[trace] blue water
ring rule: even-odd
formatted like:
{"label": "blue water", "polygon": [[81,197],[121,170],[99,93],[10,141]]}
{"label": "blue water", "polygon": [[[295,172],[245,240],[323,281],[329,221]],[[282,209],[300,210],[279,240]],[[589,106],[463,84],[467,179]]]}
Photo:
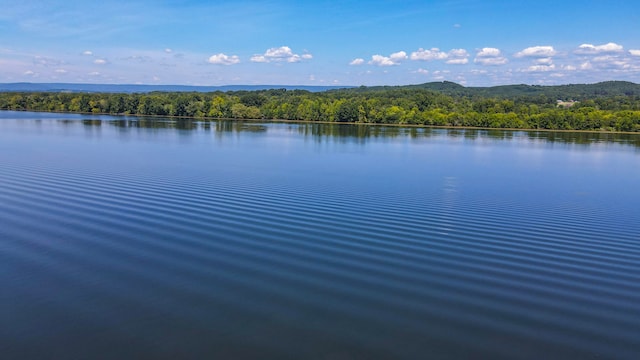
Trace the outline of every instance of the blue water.
{"label": "blue water", "polygon": [[640,347],[640,135],[488,131],[255,122],[213,122],[0,111],[0,353],[5,359],[240,358],[342,359],[493,358],[560,359],[573,358],[638,358]]}

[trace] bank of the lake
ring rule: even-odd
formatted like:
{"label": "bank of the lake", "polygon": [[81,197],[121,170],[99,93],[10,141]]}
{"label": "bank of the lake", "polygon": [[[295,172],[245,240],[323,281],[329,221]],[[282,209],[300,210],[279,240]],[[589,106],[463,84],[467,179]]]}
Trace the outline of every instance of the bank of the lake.
{"label": "bank of the lake", "polygon": [[[564,95],[555,87],[533,89],[533,95],[525,93],[483,92],[467,93],[441,92],[428,88],[401,87],[397,88],[347,89],[312,93],[307,91],[278,89],[249,91],[201,93],[155,93],[133,94],[95,93],[0,93],[0,110],[56,111],[61,112],[183,117],[201,119],[252,119],[377,124],[411,126],[433,126],[481,128],[640,132],[640,85],[612,82],[581,91],[562,88]],[[562,95],[564,100],[556,98]]]}

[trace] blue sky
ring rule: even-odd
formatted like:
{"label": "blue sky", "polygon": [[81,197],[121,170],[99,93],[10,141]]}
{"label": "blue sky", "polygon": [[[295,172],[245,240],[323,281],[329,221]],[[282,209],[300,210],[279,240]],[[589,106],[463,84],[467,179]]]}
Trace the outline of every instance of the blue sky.
{"label": "blue sky", "polygon": [[92,1],[64,0],[30,1],[0,0],[0,82],[43,82],[218,85],[242,84],[319,85],[398,85],[448,80],[470,86],[483,86],[524,83],[537,84],[590,83],[607,80],[625,80],[640,83],[640,0],[527,1],[486,0],[418,1],[326,1],[253,1],[245,0],[223,1],[172,0]]}

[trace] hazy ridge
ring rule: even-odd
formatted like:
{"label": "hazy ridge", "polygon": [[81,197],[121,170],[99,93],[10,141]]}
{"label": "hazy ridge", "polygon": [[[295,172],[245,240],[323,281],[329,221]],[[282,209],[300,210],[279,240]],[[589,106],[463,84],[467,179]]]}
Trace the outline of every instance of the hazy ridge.
{"label": "hazy ridge", "polygon": [[414,85],[361,87],[348,90],[357,92],[364,91],[409,90],[416,90],[418,89],[429,90],[451,96],[458,97],[485,97],[508,98],[529,97],[541,95],[553,98],[562,99],[575,99],[575,100],[598,97],[625,96],[640,96],[640,84],[624,81],[610,81],[588,84],[548,85],[550,86],[520,84],[512,85],[504,85],[488,87],[466,87],[453,82],[446,81],[442,82],[433,82]]}
{"label": "hazy ridge", "polygon": [[152,85],[130,84],[89,84],[67,83],[23,83],[4,83],[0,84],[0,91],[8,92],[82,92],[105,93],[139,93],[162,92],[210,92],[221,91],[225,92],[230,91],[253,91],[275,89],[300,90],[304,90],[312,92],[318,92],[346,87],[342,86],[316,86],[294,85],[236,85],[214,86],[167,85]]}
{"label": "hazy ridge", "polygon": [[552,98],[577,100],[598,97],[625,96],[640,96],[640,84],[624,81],[608,81],[590,84],[542,85],[531,85],[521,84],[484,87],[467,87],[453,82],[446,81],[442,82],[432,82],[421,84],[393,86],[317,86],[295,85],[235,85],[213,86],[167,85],[109,84],[44,83],[6,83],[0,84],[0,91],[7,92],[80,92],[103,93],[139,93],[162,92],[200,92],[257,91],[275,89],[298,90],[313,92],[337,91],[360,92],[395,90],[428,90],[455,97],[484,97],[507,98],[529,97],[543,95]]}

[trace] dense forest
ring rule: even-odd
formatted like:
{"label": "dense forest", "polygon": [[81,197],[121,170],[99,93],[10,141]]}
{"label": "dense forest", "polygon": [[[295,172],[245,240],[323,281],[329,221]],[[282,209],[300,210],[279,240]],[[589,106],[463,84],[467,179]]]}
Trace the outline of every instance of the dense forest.
{"label": "dense forest", "polygon": [[484,88],[468,88],[451,82],[441,82],[418,85],[390,87],[364,87],[316,92],[301,90],[274,89],[253,91],[199,92],[99,93],[37,92],[0,92],[0,109],[43,111],[190,117],[201,119],[263,119],[386,124],[409,124],[433,126],[457,126],[491,128],[585,130],[621,131],[640,132],[640,85],[626,82],[609,82],[587,85],[541,86],[515,85]]}

